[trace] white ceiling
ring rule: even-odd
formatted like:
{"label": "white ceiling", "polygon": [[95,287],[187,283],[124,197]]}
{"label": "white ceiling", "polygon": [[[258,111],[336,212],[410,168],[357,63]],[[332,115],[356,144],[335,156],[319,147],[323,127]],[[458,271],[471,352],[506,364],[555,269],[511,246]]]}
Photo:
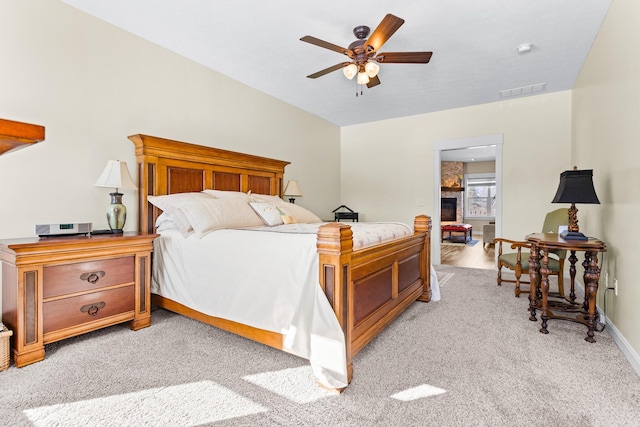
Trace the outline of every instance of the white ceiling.
{"label": "white ceiling", "polygon": [[[545,93],[571,89],[612,0],[433,0],[395,1],[373,0],[357,3],[334,0],[308,2],[297,0],[62,0],[66,3],[193,60],[234,79],[340,126],[357,124],[503,100],[499,91],[543,84]],[[429,64],[380,64],[379,76],[382,84],[370,89],[364,88],[363,96],[356,97],[356,83],[337,71],[316,79],[307,79],[307,75],[347,60],[345,55],[299,41],[301,36],[310,35],[346,48],[355,38],[351,30],[358,25],[367,25],[373,30],[388,12],[407,21],[379,51],[433,51],[433,56]],[[533,43],[533,49],[527,54],[518,54],[517,47],[524,43]]]}

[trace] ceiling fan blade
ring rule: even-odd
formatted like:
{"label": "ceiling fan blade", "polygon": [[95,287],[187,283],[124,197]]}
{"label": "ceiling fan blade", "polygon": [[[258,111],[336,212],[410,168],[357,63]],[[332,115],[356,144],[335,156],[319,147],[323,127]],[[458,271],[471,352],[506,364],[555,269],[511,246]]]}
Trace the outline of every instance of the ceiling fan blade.
{"label": "ceiling fan blade", "polygon": [[344,63],[337,64],[312,74],[311,74],[306,77],[314,79],[322,76],[342,68],[351,63],[349,62],[342,62]]}
{"label": "ceiling fan blade", "polygon": [[308,35],[301,38],[300,40],[311,44],[331,50],[347,55],[349,54],[350,50],[342,47]]}
{"label": "ceiling fan blade", "polygon": [[431,52],[386,52],[384,53],[378,53],[374,58],[376,62],[383,63],[428,63],[430,60],[433,53]]}
{"label": "ceiling fan blade", "polygon": [[387,14],[370,36],[365,44],[370,51],[375,52],[392,36],[405,21],[402,19],[391,14]]}
{"label": "ceiling fan blade", "polygon": [[374,87],[380,84],[381,83],[379,78],[377,75],[372,78],[371,77],[369,83],[367,83],[367,87],[370,88]]}

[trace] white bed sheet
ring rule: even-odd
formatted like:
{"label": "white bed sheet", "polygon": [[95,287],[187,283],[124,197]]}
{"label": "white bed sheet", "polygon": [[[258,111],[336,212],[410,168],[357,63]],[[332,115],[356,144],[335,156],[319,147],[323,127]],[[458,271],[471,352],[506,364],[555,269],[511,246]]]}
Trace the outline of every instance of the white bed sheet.
{"label": "white bed sheet", "polygon": [[[205,314],[280,333],[284,336],[284,350],[308,359],[319,382],[330,388],[339,388],[347,386],[346,352],[343,332],[333,311],[318,282],[318,256],[316,246],[316,234],[296,233],[273,233],[244,230],[217,230],[200,239],[194,235],[186,238],[176,229],[160,231],[161,236],[154,240],[154,256],[151,292],[168,298]],[[438,301],[440,297],[436,276],[432,266],[431,271],[432,301]]]}

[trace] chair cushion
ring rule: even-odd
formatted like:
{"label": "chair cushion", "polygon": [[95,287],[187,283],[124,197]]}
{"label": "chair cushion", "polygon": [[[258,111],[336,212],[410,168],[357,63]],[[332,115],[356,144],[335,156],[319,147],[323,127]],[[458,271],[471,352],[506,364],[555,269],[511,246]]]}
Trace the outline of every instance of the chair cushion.
{"label": "chair cushion", "polygon": [[[507,254],[503,254],[498,257],[499,261],[510,269],[515,270],[517,261],[517,253],[509,253]],[[521,263],[523,271],[528,271],[529,267],[529,255],[528,251],[521,254]],[[549,266],[552,272],[557,273],[560,269],[560,265],[559,261],[553,258],[549,257]]]}

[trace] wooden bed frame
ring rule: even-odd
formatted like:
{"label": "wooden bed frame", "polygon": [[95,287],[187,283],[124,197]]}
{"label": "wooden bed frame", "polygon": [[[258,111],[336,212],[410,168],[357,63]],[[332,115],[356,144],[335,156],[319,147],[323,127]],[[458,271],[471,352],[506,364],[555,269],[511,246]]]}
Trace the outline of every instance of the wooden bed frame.
{"label": "wooden bed frame", "polygon": [[[320,227],[317,240],[320,284],[333,308],[345,335],[349,383],[353,376],[352,358],[359,351],[415,300],[428,302],[431,298],[430,281],[430,246],[431,218],[420,214],[414,221],[414,235],[360,250],[354,251],[350,226],[342,223],[331,223]],[[145,135],[138,134],[128,137],[136,146],[138,193],[138,229],[143,232],[153,233],[156,219],[161,212],[147,201],[147,196],[201,191],[205,189],[230,190],[282,196],[284,169],[288,162],[202,146]],[[259,329],[224,319],[209,316],[158,295],[152,295],[152,304],[282,350],[283,335]]]}

